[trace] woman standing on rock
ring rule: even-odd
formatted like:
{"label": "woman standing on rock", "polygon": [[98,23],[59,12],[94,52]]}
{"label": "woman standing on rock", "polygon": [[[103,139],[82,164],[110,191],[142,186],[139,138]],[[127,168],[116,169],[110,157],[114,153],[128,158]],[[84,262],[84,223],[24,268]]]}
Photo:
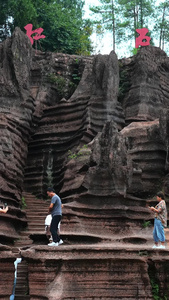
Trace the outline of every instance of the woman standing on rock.
{"label": "woman standing on rock", "polygon": [[[167,227],[167,210],[163,192],[158,192],[157,195],[157,200],[159,203],[154,207],[152,206],[148,208],[155,213],[154,225],[153,236],[155,244],[154,244],[153,248],[165,249],[165,238],[164,227]],[[160,240],[161,244],[160,247],[158,244]]]}

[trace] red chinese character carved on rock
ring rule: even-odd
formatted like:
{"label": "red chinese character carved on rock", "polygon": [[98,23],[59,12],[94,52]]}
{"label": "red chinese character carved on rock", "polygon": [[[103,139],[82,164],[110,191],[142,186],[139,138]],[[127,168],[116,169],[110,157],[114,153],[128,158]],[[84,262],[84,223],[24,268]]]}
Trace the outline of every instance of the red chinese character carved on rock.
{"label": "red chinese character carved on rock", "polygon": [[[28,24],[24,27],[27,32],[26,33],[26,34],[29,38],[31,42],[32,46],[34,41],[32,40],[38,40],[42,38],[43,38],[47,37],[45,35],[41,35],[42,31],[43,33],[43,28],[39,28],[34,30],[32,30],[33,25],[32,24]],[[32,37],[31,38],[32,34],[35,34],[36,32],[36,35]]]}
{"label": "red chinese character carved on rock", "polygon": [[[140,46],[146,46],[150,45],[150,40],[152,39],[148,36],[146,36],[146,35],[148,31],[148,29],[146,28],[142,28],[140,29],[136,29],[137,33],[139,33],[139,35],[140,36],[136,37],[135,48],[138,48]],[[144,41],[145,40],[147,41]]]}

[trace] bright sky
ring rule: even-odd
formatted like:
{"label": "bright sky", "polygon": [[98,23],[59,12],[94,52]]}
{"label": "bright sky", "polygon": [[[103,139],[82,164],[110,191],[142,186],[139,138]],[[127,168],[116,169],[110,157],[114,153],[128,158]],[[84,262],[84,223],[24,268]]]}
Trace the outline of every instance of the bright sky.
{"label": "bright sky", "polygon": [[[103,54],[109,54],[112,50],[113,49],[112,42],[112,33],[110,32],[105,32],[103,36],[104,37],[100,37],[96,36],[96,33],[93,33],[91,37],[92,43],[93,43],[94,51],[93,53],[96,54],[100,53]],[[116,53],[119,59],[120,58],[125,57],[129,57],[133,55],[131,51],[135,46],[134,40],[130,45],[126,47],[126,41],[125,43],[121,43],[120,46],[117,46],[116,44]],[[90,6],[95,6],[100,4],[99,0],[85,0],[84,11],[85,11],[84,18],[92,18],[92,13],[89,9]],[[162,2],[164,2],[164,0],[156,0],[156,5]]]}
{"label": "bright sky", "polygon": [[[91,37],[92,43],[93,41],[94,50],[94,54],[99,54],[97,53],[105,54],[109,54],[112,50],[112,38],[111,33],[105,33],[103,37],[102,38],[98,38],[94,32]],[[92,16],[92,12],[90,12],[89,7],[91,6],[98,5],[101,3],[97,0],[85,0],[84,11],[85,11],[84,18],[91,18]]]}

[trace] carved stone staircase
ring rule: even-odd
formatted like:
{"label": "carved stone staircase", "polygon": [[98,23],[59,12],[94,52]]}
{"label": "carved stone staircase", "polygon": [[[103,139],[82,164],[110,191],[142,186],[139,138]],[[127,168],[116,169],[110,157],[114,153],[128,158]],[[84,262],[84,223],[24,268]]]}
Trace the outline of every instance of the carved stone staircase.
{"label": "carved stone staircase", "polygon": [[18,264],[17,269],[17,278],[15,292],[15,300],[25,300],[30,299],[29,292],[28,275],[28,267],[26,262],[24,261],[22,261],[22,262]]}
{"label": "carved stone staircase", "polygon": [[20,239],[18,239],[15,243],[15,247],[20,248],[28,246],[30,246],[33,244],[33,240],[30,237],[31,234],[38,232],[42,234],[45,234],[45,226],[44,224],[46,215],[47,215],[50,200],[48,201],[37,199],[34,195],[27,193],[23,193],[23,197],[25,198],[26,206],[26,210],[25,208],[27,219],[28,225],[26,229],[26,230],[20,232]]}
{"label": "carved stone staircase", "polygon": [[[18,256],[17,257],[21,256],[19,255],[20,248],[29,247],[33,245],[33,241],[30,237],[30,235],[32,235],[37,232],[40,234],[45,235],[45,226],[44,224],[48,209],[50,201],[41,200],[37,199],[34,195],[28,193],[24,193],[23,196],[25,199],[26,205],[26,209],[25,209],[27,217],[28,224],[27,228],[23,231],[20,232],[20,239],[16,240],[15,244],[14,245],[14,250]],[[28,267],[26,262],[24,261],[20,261],[22,262],[18,264],[17,269],[17,277],[15,291],[15,300],[25,300],[30,299],[29,293],[28,274]]]}

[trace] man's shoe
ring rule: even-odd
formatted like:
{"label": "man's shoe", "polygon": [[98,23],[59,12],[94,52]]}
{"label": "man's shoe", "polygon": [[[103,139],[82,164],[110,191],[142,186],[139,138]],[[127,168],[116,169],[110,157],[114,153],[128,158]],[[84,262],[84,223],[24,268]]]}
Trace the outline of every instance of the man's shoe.
{"label": "man's shoe", "polygon": [[58,246],[58,243],[52,242],[53,243],[49,243],[48,246]]}
{"label": "man's shoe", "polygon": [[63,244],[63,240],[61,238],[59,242],[58,241],[58,245],[59,245]]}
{"label": "man's shoe", "polygon": [[165,246],[163,245],[161,245],[157,248],[160,249],[165,249]]}
{"label": "man's shoe", "polygon": [[157,246],[157,245],[153,245],[152,249],[160,248]]}

